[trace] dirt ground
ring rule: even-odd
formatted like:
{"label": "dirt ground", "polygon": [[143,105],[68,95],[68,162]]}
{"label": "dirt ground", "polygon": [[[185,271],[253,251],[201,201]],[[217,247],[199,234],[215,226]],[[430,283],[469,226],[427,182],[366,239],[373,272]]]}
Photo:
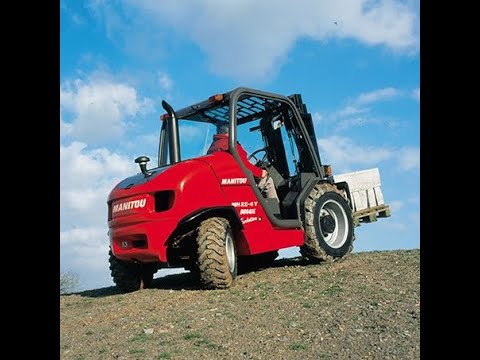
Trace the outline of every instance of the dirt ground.
{"label": "dirt ground", "polygon": [[327,264],[310,264],[300,258],[276,260],[273,267],[253,271],[239,275],[236,285],[228,290],[200,290],[187,273],[165,276],[154,280],[153,288],[122,295],[113,287],[60,296],[60,359],[66,359],[281,359],[420,359],[420,250],[355,253],[338,262]]}

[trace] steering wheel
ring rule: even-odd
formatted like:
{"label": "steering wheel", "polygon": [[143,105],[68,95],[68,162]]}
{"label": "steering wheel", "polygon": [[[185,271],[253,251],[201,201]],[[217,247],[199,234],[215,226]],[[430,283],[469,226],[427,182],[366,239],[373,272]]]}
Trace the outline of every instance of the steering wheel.
{"label": "steering wheel", "polygon": [[[259,166],[260,167],[263,165],[268,166],[269,164],[267,157],[268,153],[267,152],[267,147],[263,147],[265,148],[261,148],[254,151],[248,156],[248,160],[252,159],[253,158],[256,162],[255,166]],[[259,152],[260,153],[263,152],[264,152],[264,155],[260,158],[261,157],[257,157]]]}

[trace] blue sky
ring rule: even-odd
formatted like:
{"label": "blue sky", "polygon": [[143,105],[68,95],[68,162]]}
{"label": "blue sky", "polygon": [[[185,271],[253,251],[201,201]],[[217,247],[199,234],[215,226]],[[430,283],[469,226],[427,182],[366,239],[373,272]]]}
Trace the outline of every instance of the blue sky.
{"label": "blue sky", "polygon": [[[107,197],[110,190],[119,180],[139,170],[133,160],[141,154],[155,158],[162,98],[178,109],[241,85],[286,95],[300,93],[313,116],[322,162],[331,164],[335,174],[378,167],[381,173],[383,194],[392,211],[392,217],[358,227],[354,251],[419,248],[420,176],[420,72],[419,1],[311,0],[288,1],[284,0],[181,1],[165,0],[95,0],[91,1],[61,1],[60,10],[60,216],[60,269],[78,274],[81,290],[113,285],[108,268]],[[282,256],[297,256],[297,249],[282,250]],[[192,136],[191,146],[198,145]]]}

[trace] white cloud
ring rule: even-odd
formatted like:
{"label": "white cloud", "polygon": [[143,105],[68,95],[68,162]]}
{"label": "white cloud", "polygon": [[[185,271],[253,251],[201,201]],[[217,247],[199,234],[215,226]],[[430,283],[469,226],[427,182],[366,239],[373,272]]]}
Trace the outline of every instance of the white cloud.
{"label": "white cloud", "polygon": [[285,0],[266,0],[259,2],[255,0],[230,1],[214,0],[202,2],[195,1],[151,0],[124,0],[123,14],[116,13],[112,6],[102,1],[91,1],[91,7],[104,21],[108,34],[113,35],[118,28],[126,34],[130,33],[129,21],[140,24],[149,29],[154,24],[157,31],[150,31],[149,37],[157,36],[168,27],[175,29],[178,33],[191,39],[206,53],[210,61],[210,69],[215,73],[244,80],[264,78],[273,73],[285,61],[289,51],[297,40],[304,38],[314,39],[322,43],[332,38],[345,39],[353,39],[368,46],[384,46],[396,52],[409,53],[418,51],[419,42],[418,29],[419,18],[412,7],[400,1],[384,0],[375,1],[365,0],[324,1],[306,0],[293,1]]}
{"label": "white cloud", "polygon": [[114,285],[110,274],[108,258],[109,240],[106,230],[102,227],[86,227],[81,229],[73,229],[60,232],[60,261],[61,267],[64,271],[77,275],[79,282],[79,288],[75,291],[87,290]]}
{"label": "white cloud", "polygon": [[314,124],[320,123],[323,119],[323,115],[321,113],[317,112],[315,112],[314,114],[313,112],[312,119]]}
{"label": "white cloud", "polygon": [[420,149],[417,147],[406,147],[400,149],[397,154],[397,158],[400,170],[413,170],[419,168],[420,164]]}
{"label": "white cloud", "polygon": [[63,13],[67,15],[75,25],[83,25],[85,22],[85,20],[78,14],[71,10],[69,6],[62,2],[60,5],[60,9],[62,10],[60,14],[61,18],[63,15]]}
{"label": "white cloud", "polygon": [[158,152],[159,139],[159,135],[158,133],[156,134],[144,134],[139,136],[135,138],[135,144],[132,143],[131,145],[136,147],[140,146],[147,151],[151,152],[152,155],[156,155],[157,150]]}
{"label": "white cloud", "polygon": [[70,136],[75,139],[90,142],[100,142],[112,138],[120,137],[124,132],[127,120],[135,115],[148,113],[153,111],[153,101],[148,98],[143,98],[138,95],[136,89],[127,84],[117,82],[104,75],[95,74],[86,80],[78,79],[71,81],[65,81],[60,87],[60,107],[62,115],[70,115],[72,121],[67,122],[61,120],[61,134]]}
{"label": "white cloud", "polygon": [[[153,110],[153,101],[140,96],[134,87],[125,82],[116,81],[106,73],[96,72],[85,78],[65,81],[60,85],[60,129],[62,138],[75,141],[60,145],[60,218],[61,260],[65,269],[79,275],[81,283],[91,288],[111,283],[108,270],[107,199],[110,192],[119,181],[126,177],[139,172],[138,166],[133,162],[134,156],[117,153],[104,147],[87,145],[121,135],[132,117],[147,114]],[[152,143],[152,137],[148,135],[136,137],[143,142]]]}
{"label": "white cloud", "polygon": [[62,249],[62,255],[65,257],[71,257],[70,267],[77,269],[83,267],[96,270],[101,270],[106,265],[103,261],[103,259],[108,252],[109,246],[109,240],[107,230],[102,227],[87,227],[85,228],[68,230],[60,232],[60,242]]}
{"label": "white cloud", "polygon": [[420,102],[420,88],[415,88],[417,89],[412,90],[412,97],[416,100]]}
{"label": "white cloud", "polygon": [[352,105],[347,105],[336,113],[338,116],[343,117],[353,115],[355,115],[368,112],[372,109],[368,108],[360,108],[356,106]]}
{"label": "white cloud", "polygon": [[159,72],[158,76],[158,80],[162,90],[167,91],[165,92],[170,92],[173,86],[173,81],[168,73],[164,72]]}
{"label": "white cloud", "polygon": [[88,150],[86,143],[74,142],[68,146],[60,145],[60,190],[61,224],[64,228],[81,227],[94,225],[98,226],[106,225],[107,207],[106,202],[109,193],[116,183],[125,177],[139,171],[132,160],[103,148]]}
{"label": "white cloud", "polygon": [[73,125],[65,122],[63,119],[62,114],[60,114],[60,136],[65,136],[71,134],[71,133],[73,129]]}
{"label": "white cloud", "polygon": [[107,32],[107,36],[111,38],[112,36],[118,28],[123,26],[123,20],[118,12],[113,9],[113,5],[112,2],[103,0],[91,0],[87,3],[86,8],[90,9],[93,13],[96,16],[104,22],[105,28]]}
{"label": "white cloud", "polygon": [[357,144],[350,138],[338,136],[334,136],[327,138],[318,138],[318,144],[323,163],[331,164],[337,173],[360,170],[366,166],[374,166],[381,162],[392,158],[392,150],[388,148],[369,145],[361,145]]}
{"label": "white cloud", "polygon": [[350,118],[342,120],[339,121],[337,127],[336,125],[336,130],[339,131],[345,130],[354,127],[362,126],[367,125],[378,125],[382,123],[381,120],[375,118],[361,117],[353,117],[355,118]]}
{"label": "white cloud", "polygon": [[402,93],[398,89],[391,87],[387,87],[389,88],[384,88],[361,94],[355,99],[354,103],[358,105],[364,105],[369,104],[380,101],[388,100],[398,96]]}
{"label": "white cloud", "polygon": [[336,121],[337,124],[334,131],[342,131],[350,129],[350,128],[371,125],[382,126],[382,125],[391,129],[400,127],[401,123],[395,120],[372,117],[370,114],[366,114],[365,116],[355,117],[339,120]]}
{"label": "white cloud", "polygon": [[394,200],[389,202],[389,205],[392,212],[396,212],[400,210],[403,207],[404,203],[403,201],[399,200]]}
{"label": "white cloud", "polygon": [[109,193],[118,182],[124,178],[138,172],[138,166],[127,156],[115,153],[105,148],[88,148],[85,143],[75,142],[68,145],[60,145],[60,216],[61,220],[60,243],[61,262],[64,269],[77,274],[82,285],[92,288],[110,283],[108,268],[108,251],[109,241],[107,233],[107,198]]}
{"label": "white cloud", "polygon": [[325,123],[326,123],[333,127],[332,131],[344,131],[354,127],[370,125],[382,125],[393,129],[401,125],[396,120],[372,116],[373,110],[372,105],[378,102],[392,100],[403,95],[403,91],[393,87],[387,87],[362,93],[355,97],[348,100],[343,107],[329,114],[325,118]]}
{"label": "white cloud", "polygon": [[415,147],[402,147],[400,148],[359,144],[350,138],[336,135],[326,138],[321,138],[317,139],[319,148],[323,163],[332,165],[337,173],[361,170],[369,166],[378,166],[380,163],[391,160],[395,161],[395,166],[398,170],[405,171],[410,171],[415,170],[420,166],[419,148]]}

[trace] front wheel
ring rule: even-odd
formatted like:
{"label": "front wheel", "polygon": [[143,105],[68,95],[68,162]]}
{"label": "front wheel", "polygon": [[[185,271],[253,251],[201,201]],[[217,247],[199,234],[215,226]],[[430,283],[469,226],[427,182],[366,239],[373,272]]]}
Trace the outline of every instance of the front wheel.
{"label": "front wheel", "polygon": [[333,185],[324,183],[316,185],[305,202],[305,206],[306,236],[305,243],[300,250],[301,254],[306,257],[324,261],[329,260],[335,260],[343,257],[353,250],[354,230],[352,212],[346,200],[336,189]]}
{"label": "front wheel", "polygon": [[237,274],[237,257],[235,244],[231,227],[227,219],[219,217],[214,217],[205,220],[200,224],[196,241],[197,245],[198,266],[201,284],[204,288],[211,289],[223,289],[228,288],[234,285]]}

